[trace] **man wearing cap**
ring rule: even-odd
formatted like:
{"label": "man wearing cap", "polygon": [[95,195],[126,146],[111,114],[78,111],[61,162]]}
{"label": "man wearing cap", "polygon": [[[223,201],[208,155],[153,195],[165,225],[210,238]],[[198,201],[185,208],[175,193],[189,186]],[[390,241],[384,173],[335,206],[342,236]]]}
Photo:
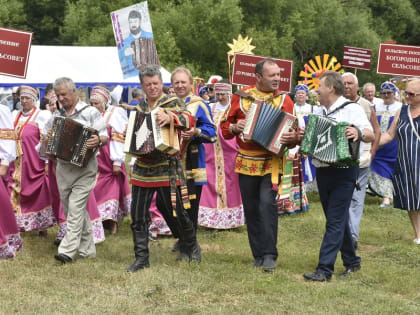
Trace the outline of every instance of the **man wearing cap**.
{"label": "man wearing cap", "polygon": [[[87,205],[90,194],[95,185],[98,167],[98,162],[96,156],[92,156],[85,167],[79,167],[57,158],[56,176],[59,193],[64,212],[67,218],[67,232],[60,244],[55,259],[64,264],[71,262],[75,259],[86,258],[94,258],[96,254],[91,222],[87,209]],[[62,107],[57,115],[68,117],[84,125],[96,129],[99,135],[94,135],[87,140],[87,148],[99,148],[107,143],[108,138],[105,121],[97,109],[81,101],[78,96],[75,84],[70,78],[63,77],[55,80],[53,87],[58,100]],[[54,116],[49,122],[45,130],[49,136],[51,132],[50,130]]]}
{"label": "man wearing cap", "polygon": [[[235,94],[232,98],[231,106],[227,111],[220,125],[225,139],[231,139],[235,137],[238,143],[239,149],[236,160],[235,172],[239,173],[239,183],[247,225],[248,237],[254,261],[254,267],[263,267],[264,271],[273,271],[276,267],[278,222],[276,198],[280,176],[282,173],[283,157],[275,156],[260,146],[252,142],[244,141],[241,135],[244,129],[246,115],[254,99],[261,100],[276,108],[280,108],[289,113],[293,113],[293,102],[288,95],[284,94],[279,90],[280,76],[280,68],[273,59],[267,58],[257,63],[255,68],[256,80],[256,86],[246,87],[239,92],[242,96]],[[297,132],[290,130],[284,133],[281,139],[281,143],[293,147],[300,141]]]}
{"label": "man wearing cap", "polygon": [[372,104],[364,98],[358,95],[358,90],[359,86],[357,77],[353,73],[347,72],[342,75],[344,82],[345,89],[344,93],[344,97],[360,105],[364,111],[368,120],[371,123],[375,137],[374,143],[363,143],[360,158],[358,179],[357,179],[360,189],[355,189],[353,193],[352,199],[349,210],[349,221],[352,238],[355,249],[357,249],[359,237],[359,228],[364,206],[365,195],[370,171],[369,167],[377,149],[381,134],[376,114],[372,107]]}
{"label": "man wearing cap", "polygon": [[207,178],[205,160],[205,151],[203,143],[215,142],[216,138],[216,130],[210,108],[200,97],[192,94],[193,80],[190,70],[184,67],[177,67],[172,73],[171,78],[171,82],[177,97],[183,101],[187,109],[196,119],[196,126],[188,130],[182,131],[182,144],[183,162],[185,166],[188,188],[191,205],[191,209],[188,210],[189,217],[193,223],[195,230],[197,230],[198,214],[201,193],[203,185],[207,184]]}
{"label": "man wearing cap", "polygon": [[[383,207],[388,207],[392,206],[391,201],[393,197],[393,191],[392,181],[394,165],[397,157],[398,149],[398,143],[396,138],[394,140],[378,149],[374,158],[371,164],[371,171],[369,179],[369,187],[374,193],[383,198],[383,201],[380,206]],[[381,133],[385,133],[389,128],[396,114],[402,106],[402,103],[395,100],[395,94],[398,89],[392,82],[387,81],[381,84],[381,94],[382,100],[379,104],[374,106],[379,122]]]}
{"label": "man wearing cap", "polygon": [[217,101],[215,93],[214,84],[215,84],[223,79],[222,78],[220,75],[211,75],[207,83],[207,91],[209,99],[208,100],[209,103],[214,103]]}

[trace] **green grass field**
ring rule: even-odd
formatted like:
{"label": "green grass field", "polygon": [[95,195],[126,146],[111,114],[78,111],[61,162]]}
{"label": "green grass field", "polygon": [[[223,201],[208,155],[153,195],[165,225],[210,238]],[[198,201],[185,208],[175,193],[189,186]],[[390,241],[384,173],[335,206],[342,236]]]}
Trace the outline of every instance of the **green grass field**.
{"label": "green grass field", "polygon": [[[310,195],[311,209],[304,214],[279,218],[278,252],[278,269],[273,273],[266,273],[254,268],[245,227],[228,231],[199,230],[198,236],[202,249],[203,260],[201,264],[191,264],[175,261],[177,255],[170,252],[174,239],[162,238],[155,242],[150,242],[151,258],[151,267],[133,274],[126,273],[124,269],[134,261],[132,238],[128,218],[121,225],[117,236],[108,236],[105,242],[97,245],[97,258],[61,266],[53,257],[57,250],[53,243],[56,229],[51,229],[46,240],[35,233],[23,233],[24,248],[13,261],[0,262],[0,314],[30,314],[223,314],[420,314],[420,247],[412,242],[412,229],[406,211],[379,208],[379,200],[368,197],[361,226],[361,238],[358,252],[362,258],[362,270],[343,280],[338,280],[335,275],[329,283],[314,283],[305,281],[302,276],[304,272],[312,272],[316,266],[325,221],[317,195]],[[338,256],[336,267],[336,275],[345,270]]]}

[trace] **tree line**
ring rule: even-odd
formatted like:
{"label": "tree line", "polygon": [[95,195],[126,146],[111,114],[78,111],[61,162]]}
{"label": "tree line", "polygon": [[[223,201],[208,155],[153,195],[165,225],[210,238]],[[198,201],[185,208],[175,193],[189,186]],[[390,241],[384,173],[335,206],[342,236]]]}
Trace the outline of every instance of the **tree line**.
{"label": "tree line", "polygon": [[[177,65],[184,65],[190,68],[195,76],[206,78],[212,74],[219,74],[226,78],[228,73],[227,52],[231,49],[226,45],[240,34],[252,38],[252,45],[257,47],[252,51],[258,55],[294,60],[294,82],[299,79],[298,74],[308,60],[327,53],[341,61],[344,45],[372,49],[371,71],[361,70],[357,73],[361,82],[374,81],[377,85],[390,77],[376,75],[376,67],[379,44],[388,40],[392,40],[399,44],[420,46],[420,0],[219,0],[149,0],[148,3],[157,50],[162,65],[170,71]],[[115,42],[109,13],[142,1],[124,0],[67,0],[63,1],[49,0],[0,0],[0,25],[4,27],[28,30],[34,33],[33,44],[44,45],[114,46]]]}

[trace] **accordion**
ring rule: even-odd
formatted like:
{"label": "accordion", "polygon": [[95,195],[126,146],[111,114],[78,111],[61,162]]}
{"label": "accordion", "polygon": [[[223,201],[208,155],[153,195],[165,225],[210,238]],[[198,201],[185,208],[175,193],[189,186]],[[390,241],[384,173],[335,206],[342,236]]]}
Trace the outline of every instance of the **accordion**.
{"label": "accordion", "polygon": [[124,152],[138,156],[145,156],[154,155],[154,153],[165,153],[171,155],[179,152],[180,150],[178,134],[174,127],[174,124],[172,114],[168,112],[171,118],[171,122],[169,126],[168,125],[161,127],[156,123],[156,114],[161,108],[157,107],[150,112],[132,111],[129,118],[124,147]]}
{"label": "accordion", "polygon": [[88,149],[87,146],[87,140],[94,135],[98,135],[98,131],[69,118],[58,116],[53,121],[51,137],[49,138],[46,150],[46,155],[52,155],[69,163],[81,167],[85,167],[90,159],[96,152],[96,148]]}
{"label": "accordion", "polygon": [[280,139],[284,132],[288,132],[290,128],[297,128],[297,121],[296,117],[286,112],[276,108],[266,103],[256,100],[251,105],[247,113],[243,133],[244,140],[250,140],[258,144],[270,152],[280,156],[282,156],[286,150],[286,146],[280,143]]}
{"label": "accordion", "polygon": [[160,65],[154,41],[155,40],[151,38],[147,38],[141,37],[131,42],[131,47],[134,53],[133,52],[132,60],[133,64],[138,70],[142,70],[147,64]]}
{"label": "accordion", "polygon": [[354,141],[348,139],[345,134],[346,127],[351,126],[348,122],[336,122],[335,120],[322,116],[311,114],[309,114],[308,121],[305,130],[305,134],[301,146],[301,152],[317,159],[322,162],[338,167],[355,166],[359,164],[359,153],[360,141],[352,142]]}

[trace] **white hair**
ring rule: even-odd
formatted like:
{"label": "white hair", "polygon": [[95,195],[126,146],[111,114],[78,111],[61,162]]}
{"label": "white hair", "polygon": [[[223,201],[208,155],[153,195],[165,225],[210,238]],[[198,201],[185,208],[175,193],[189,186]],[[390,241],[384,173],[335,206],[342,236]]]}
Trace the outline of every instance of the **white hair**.
{"label": "white hair", "polygon": [[367,88],[370,86],[372,86],[376,92],[376,87],[374,83],[370,82],[368,82],[364,84],[362,89],[363,91],[363,93],[366,89]]}
{"label": "white hair", "polygon": [[343,79],[345,77],[351,76],[354,80],[356,85],[357,83],[358,85],[358,80],[357,76],[350,72],[347,72],[343,74],[342,75]]}

